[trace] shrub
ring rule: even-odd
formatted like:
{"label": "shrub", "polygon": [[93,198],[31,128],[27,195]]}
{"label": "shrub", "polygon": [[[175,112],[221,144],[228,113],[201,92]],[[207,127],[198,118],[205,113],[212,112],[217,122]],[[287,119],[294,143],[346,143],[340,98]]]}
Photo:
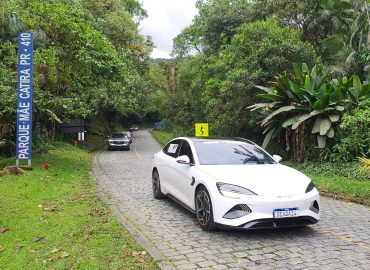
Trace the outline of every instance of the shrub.
{"label": "shrub", "polygon": [[363,98],[359,103],[358,107],[355,108],[352,112],[348,112],[343,115],[342,122],[339,127],[340,127],[339,131],[339,141],[334,145],[333,149],[333,153],[331,154],[331,158],[336,161],[349,161],[354,159],[360,156],[366,156],[370,154],[370,98]]}

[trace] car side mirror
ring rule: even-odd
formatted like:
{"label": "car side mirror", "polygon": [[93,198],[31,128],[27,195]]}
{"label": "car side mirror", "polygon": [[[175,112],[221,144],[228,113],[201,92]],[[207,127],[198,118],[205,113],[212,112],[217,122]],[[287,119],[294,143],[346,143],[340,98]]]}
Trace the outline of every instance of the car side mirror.
{"label": "car side mirror", "polygon": [[282,161],[282,157],[278,155],[274,155],[272,156],[277,163],[280,163]]}
{"label": "car side mirror", "polygon": [[187,155],[184,155],[177,157],[176,160],[177,163],[182,164],[192,165],[190,162],[190,160],[188,156]]}

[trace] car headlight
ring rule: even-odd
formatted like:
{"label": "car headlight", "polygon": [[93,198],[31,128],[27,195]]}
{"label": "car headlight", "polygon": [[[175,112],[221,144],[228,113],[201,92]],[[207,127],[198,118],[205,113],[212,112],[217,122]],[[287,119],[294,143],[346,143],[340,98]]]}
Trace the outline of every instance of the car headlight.
{"label": "car headlight", "polygon": [[311,181],[307,187],[305,193],[307,193],[311,191],[316,187],[312,181]]}
{"label": "car headlight", "polygon": [[235,198],[239,198],[238,194],[245,195],[257,195],[257,194],[250,190],[246,188],[235,185],[225,183],[217,182],[216,184],[220,194],[226,197]]}

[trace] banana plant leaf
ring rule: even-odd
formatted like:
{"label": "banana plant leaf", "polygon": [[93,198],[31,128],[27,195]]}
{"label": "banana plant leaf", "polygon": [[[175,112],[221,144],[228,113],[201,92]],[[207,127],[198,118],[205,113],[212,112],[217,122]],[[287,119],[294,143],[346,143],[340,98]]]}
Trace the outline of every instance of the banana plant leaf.
{"label": "banana plant leaf", "polygon": [[268,133],[267,134],[264,139],[262,146],[262,148],[265,148],[268,144],[273,135],[274,135],[275,129],[273,129]]}
{"label": "banana plant leaf", "polygon": [[300,115],[296,116],[295,116],[288,119],[283,122],[282,127],[285,128],[295,123],[300,117]]}
{"label": "banana plant leaf", "polygon": [[312,93],[311,84],[311,80],[309,75],[306,75],[305,80],[304,86],[305,90],[309,92],[310,93]]}
{"label": "banana plant leaf", "polygon": [[311,133],[318,133],[320,130],[320,123],[322,119],[323,118],[320,117],[316,118],[316,119],[312,129]]}
{"label": "banana plant leaf", "polygon": [[272,95],[275,94],[273,89],[267,87],[256,85],[255,87],[266,92],[267,93]]}
{"label": "banana plant leaf", "polygon": [[303,80],[303,74],[300,67],[299,68],[298,64],[294,63],[293,65],[293,69],[296,77],[302,82]]}
{"label": "banana plant leaf", "polygon": [[321,136],[326,135],[331,126],[331,122],[329,118],[323,118],[320,122],[320,134]]}
{"label": "banana plant leaf", "polygon": [[317,139],[318,147],[321,149],[325,147],[326,143],[326,136],[323,136],[317,135]]}
{"label": "banana plant leaf", "polygon": [[282,112],[285,112],[295,109],[296,107],[292,105],[288,106],[285,106],[281,107],[275,111],[273,112],[264,119],[261,124],[263,126],[273,117],[278,114]]}
{"label": "banana plant leaf", "polygon": [[302,123],[308,119],[312,117],[312,115],[310,114],[306,114],[301,116],[300,116],[297,122],[295,122],[292,126],[293,131],[295,129]]}
{"label": "banana plant leaf", "polygon": [[343,106],[338,106],[340,105],[336,106],[335,105],[335,109],[339,111],[344,111],[345,107]]}
{"label": "banana plant leaf", "polygon": [[335,133],[334,130],[334,129],[332,126],[327,133],[327,137],[329,138],[333,138]]}
{"label": "banana plant leaf", "polygon": [[324,105],[322,100],[319,100],[315,102],[313,106],[315,110],[317,110],[324,109]]}
{"label": "banana plant leaf", "polygon": [[285,97],[273,94],[258,94],[255,96],[260,97],[261,97],[261,98],[273,101],[278,101],[282,98],[283,98]]}
{"label": "banana plant leaf", "polygon": [[303,97],[303,93],[304,93],[297,84],[292,81],[290,81],[290,90],[298,97],[297,100],[298,101],[300,101],[304,99]]}
{"label": "banana plant leaf", "polygon": [[340,119],[340,115],[336,114],[333,114],[329,115],[329,118],[331,122],[336,122]]}

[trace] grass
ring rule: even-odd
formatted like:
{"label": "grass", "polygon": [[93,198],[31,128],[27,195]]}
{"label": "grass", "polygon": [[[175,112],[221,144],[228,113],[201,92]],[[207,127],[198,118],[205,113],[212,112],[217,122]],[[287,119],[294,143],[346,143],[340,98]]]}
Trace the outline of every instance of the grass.
{"label": "grass", "polygon": [[358,163],[354,162],[350,163],[341,163],[320,162],[300,163],[289,161],[285,161],[284,164],[297,169],[309,176],[322,193],[328,195],[328,196],[360,203],[367,205],[370,205],[370,181],[365,174],[361,174],[358,169]]}
{"label": "grass", "polygon": [[[281,163],[297,169],[309,176],[313,181],[322,194],[327,196],[350,201],[367,205],[370,205],[370,180],[363,174],[359,173],[356,162],[339,164],[338,163],[320,162],[313,162],[305,164],[302,164],[290,161],[285,161]],[[175,137],[174,134],[163,131],[152,131],[152,135],[163,145]]]}
{"label": "grass", "polygon": [[153,136],[161,145],[165,145],[166,144],[171,140],[176,137],[176,135],[172,133],[160,130],[153,130],[151,132]]}
{"label": "grass", "polygon": [[[90,175],[91,167],[91,155],[72,146],[65,144],[58,144],[58,148],[43,154],[34,155],[32,171],[26,171],[24,175],[0,177],[0,269],[158,269],[157,264],[122,226],[97,196],[95,184]],[[44,162],[49,164],[48,171],[43,168]]]}

